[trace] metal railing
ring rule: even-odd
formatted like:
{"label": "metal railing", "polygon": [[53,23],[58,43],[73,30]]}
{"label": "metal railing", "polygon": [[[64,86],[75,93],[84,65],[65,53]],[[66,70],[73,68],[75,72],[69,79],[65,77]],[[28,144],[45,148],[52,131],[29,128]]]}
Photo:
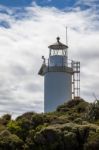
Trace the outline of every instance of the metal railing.
{"label": "metal railing", "polygon": [[[62,63],[61,67],[64,67],[65,66],[73,69],[74,67],[74,65],[73,65],[75,61],[74,61],[67,59],[67,61]],[[47,67],[51,67],[50,62],[50,60],[48,59],[44,59],[43,64],[45,64]],[[54,64],[53,65],[54,67]],[[56,66],[56,65],[55,64],[55,66]],[[58,65],[57,64],[57,66],[58,66]]]}

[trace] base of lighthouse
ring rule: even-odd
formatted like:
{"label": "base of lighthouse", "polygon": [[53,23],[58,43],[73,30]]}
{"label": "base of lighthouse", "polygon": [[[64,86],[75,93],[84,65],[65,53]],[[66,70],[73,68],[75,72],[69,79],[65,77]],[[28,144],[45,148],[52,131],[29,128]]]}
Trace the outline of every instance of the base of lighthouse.
{"label": "base of lighthouse", "polygon": [[68,73],[64,72],[49,72],[45,74],[44,79],[44,112],[48,112],[55,111],[57,107],[67,101],[71,100],[72,96],[72,75]]}

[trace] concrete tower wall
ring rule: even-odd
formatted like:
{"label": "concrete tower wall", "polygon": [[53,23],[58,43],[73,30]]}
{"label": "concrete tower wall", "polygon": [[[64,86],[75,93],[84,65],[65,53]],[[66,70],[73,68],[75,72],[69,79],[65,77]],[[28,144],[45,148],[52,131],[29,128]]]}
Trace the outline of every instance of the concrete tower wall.
{"label": "concrete tower wall", "polygon": [[44,112],[49,112],[54,111],[57,107],[58,106],[69,100],[71,100],[72,96],[72,75],[65,72],[49,72],[45,74],[44,81]]}

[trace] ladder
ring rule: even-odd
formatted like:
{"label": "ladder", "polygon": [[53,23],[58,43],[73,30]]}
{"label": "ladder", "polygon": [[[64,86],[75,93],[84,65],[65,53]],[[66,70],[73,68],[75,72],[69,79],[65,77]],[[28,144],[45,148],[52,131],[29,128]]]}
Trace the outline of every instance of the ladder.
{"label": "ladder", "polygon": [[72,67],[73,71],[72,80],[72,99],[79,99],[80,97],[80,62],[72,61]]}

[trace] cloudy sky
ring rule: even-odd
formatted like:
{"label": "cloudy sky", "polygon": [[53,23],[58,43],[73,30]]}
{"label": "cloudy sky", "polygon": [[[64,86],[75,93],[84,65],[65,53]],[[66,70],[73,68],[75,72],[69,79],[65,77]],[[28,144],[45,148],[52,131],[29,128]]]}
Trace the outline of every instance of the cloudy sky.
{"label": "cloudy sky", "polygon": [[25,112],[30,111],[43,112],[43,77],[38,75],[38,71],[42,63],[41,57],[43,54],[47,58],[49,53],[48,46],[49,45],[55,42],[57,36],[60,36],[63,43],[65,43],[65,26],[68,26],[69,54],[70,59],[76,60],[81,62],[81,97],[88,101],[94,100],[93,93],[99,98],[99,49],[99,4],[98,0],[0,0],[0,114],[9,113],[16,116]]}

